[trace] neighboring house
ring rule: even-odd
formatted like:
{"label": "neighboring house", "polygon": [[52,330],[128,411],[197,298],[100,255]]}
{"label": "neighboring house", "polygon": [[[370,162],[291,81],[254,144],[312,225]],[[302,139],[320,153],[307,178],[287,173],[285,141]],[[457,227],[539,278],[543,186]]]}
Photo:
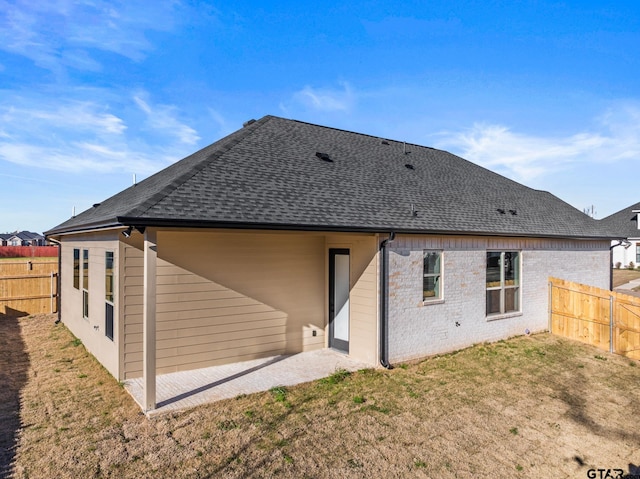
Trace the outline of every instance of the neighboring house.
{"label": "neighboring house", "polygon": [[626,239],[626,242],[622,244],[617,240],[612,242],[612,262],[614,267],[618,262],[623,267],[627,267],[632,263],[636,266],[640,266],[640,223],[639,219],[640,211],[640,203],[636,203],[620,211],[600,220],[607,229],[611,231],[620,238]]}
{"label": "neighboring house", "polygon": [[548,327],[548,276],[609,288],[610,236],[596,221],[547,192],[531,189],[444,151],[271,116],[266,116],[108,199],[47,232],[48,237],[61,243],[61,319],[117,379],[145,377],[145,409],[155,408],[155,374],[330,347],[372,365],[410,360]]}
{"label": "neighboring house", "polygon": [[37,233],[26,231],[17,231],[13,233],[0,234],[0,241],[2,242],[1,246],[44,246],[46,242],[44,236]]}

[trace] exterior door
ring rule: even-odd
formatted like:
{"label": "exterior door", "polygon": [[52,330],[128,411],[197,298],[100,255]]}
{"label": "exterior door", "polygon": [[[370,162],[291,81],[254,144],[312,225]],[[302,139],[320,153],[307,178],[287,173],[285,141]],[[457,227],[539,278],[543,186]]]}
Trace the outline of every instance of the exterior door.
{"label": "exterior door", "polygon": [[348,249],[329,249],[329,347],[347,353],[349,352],[349,331],[350,327],[349,308],[350,272],[350,258]]}

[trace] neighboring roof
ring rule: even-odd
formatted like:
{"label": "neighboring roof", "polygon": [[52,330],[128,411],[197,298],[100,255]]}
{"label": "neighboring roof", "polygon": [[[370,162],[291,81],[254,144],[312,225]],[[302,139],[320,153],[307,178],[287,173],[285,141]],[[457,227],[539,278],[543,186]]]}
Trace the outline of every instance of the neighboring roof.
{"label": "neighboring roof", "polygon": [[445,151],[271,116],[265,116],[48,231],[47,235],[126,225],[292,229],[309,230],[476,234],[551,237],[610,238],[598,222],[547,192],[531,189]]}
{"label": "neighboring roof", "polygon": [[44,236],[40,235],[40,234],[28,231],[21,231],[16,234],[20,239],[25,240],[40,240],[44,239]]}
{"label": "neighboring roof", "polygon": [[4,233],[0,234],[0,238],[4,239],[8,239],[17,238],[21,240],[43,240],[44,236],[37,233],[26,231],[18,231],[11,233]]}
{"label": "neighboring roof", "polygon": [[607,229],[614,232],[617,235],[624,238],[636,238],[640,237],[640,231],[638,228],[638,213],[640,210],[640,202],[620,210],[620,211],[600,220]]}

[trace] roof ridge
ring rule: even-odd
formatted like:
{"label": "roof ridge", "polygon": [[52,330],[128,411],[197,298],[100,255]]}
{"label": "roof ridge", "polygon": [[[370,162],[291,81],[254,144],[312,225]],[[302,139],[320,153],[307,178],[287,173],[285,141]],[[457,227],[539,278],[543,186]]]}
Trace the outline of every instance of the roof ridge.
{"label": "roof ridge", "polygon": [[390,141],[399,144],[405,144],[408,146],[449,154],[473,166],[481,169],[510,182],[526,188],[530,190],[548,194],[560,199],[548,191],[544,190],[540,190],[530,187],[490,169],[486,166],[467,159],[459,155],[443,149],[395,139],[388,137],[377,136],[359,132],[317,124],[309,122],[293,119],[289,119],[272,115],[268,115],[269,117],[285,121],[289,121],[313,127],[317,127],[340,132],[357,135],[374,139]]}
{"label": "roof ridge", "polygon": [[382,139],[400,144],[404,144],[430,150],[441,151],[447,151],[433,147],[407,141],[394,139],[387,137],[377,135],[373,135],[356,131],[347,130],[342,128],[338,128],[309,122],[270,115],[267,115],[268,117],[286,121],[293,122],[314,127],[322,128],[335,131],[367,137],[378,140]]}
{"label": "roof ridge", "polygon": [[[272,117],[268,115],[245,126],[241,129],[237,131],[238,135],[232,138],[226,137],[220,140],[226,140],[223,145],[218,145],[216,149],[213,153],[206,155],[186,172],[176,178],[164,187],[158,192],[148,198],[133,209],[122,215],[117,216],[120,218],[140,216],[150,209],[164,198],[174,191],[187,181],[202,171],[211,160],[219,158],[224,154],[243,141],[254,130],[267,123]],[[215,143],[193,154],[186,158],[192,157],[205,150],[213,147]]]}

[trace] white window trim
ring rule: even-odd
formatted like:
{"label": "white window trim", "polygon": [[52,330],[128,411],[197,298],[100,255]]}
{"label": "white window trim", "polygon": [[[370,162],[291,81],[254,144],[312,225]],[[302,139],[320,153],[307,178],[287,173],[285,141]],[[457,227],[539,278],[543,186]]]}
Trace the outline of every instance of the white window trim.
{"label": "white window trim", "polygon": [[[88,249],[81,249],[81,277],[80,277],[82,296],[82,313],[83,319],[89,320],[89,312],[90,307],[89,298],[89,282],[90,280],[88,270],[88,266],[90,262],[90,254]],[[85,288],[84,280],[85,278],[85,273],[87,277],[87,287]],[[86,261],[87,265],[85,269],[85,251],[87,256]],[[86,305],[85,302],[85,296],[86,298]]]}
{"label": "white window trim", "polygon": [[[487,250],[485,254],[485,312],[486,320],[490,321],[515,317],[523,315],[522,310],[522,261],[523,255],[521,250],[515,249],[500,249],[498,250]],[[509,286],[504,286],[504,269],[501,267],[500,274],[500,286],[492,287],[486,287],[486,253],[501,253],[501,259],[500,264],[503,264],[504,253],[508,252],[518,252],[518,268],[519,276],[517,285]],[[502,312],[487,314],[486,311],[486,292],[490,291],[510,289],[515,289],[518,288],[518,310],[516,311]],[[501,294],[500,303],[501,312],[504,310],[504,294]]]}
{"label": "white window trim", "polygon": [[[440,304],[445,302],[444,293],[444,254],[443,250],[433,249],[422,249],[422,260],[421,264],[422,268],[422,293],[423,299],[422,301],[423,305],[429,305]],[[424,280],[425,276],[424,269],[424,252],[434,252],[439,254],[440,258],[440,271],[438,275],[432,274],[434,275],[429,274],[428,276],[439,276],[439,296],[437,296],[432,299],[424,299]]]}

